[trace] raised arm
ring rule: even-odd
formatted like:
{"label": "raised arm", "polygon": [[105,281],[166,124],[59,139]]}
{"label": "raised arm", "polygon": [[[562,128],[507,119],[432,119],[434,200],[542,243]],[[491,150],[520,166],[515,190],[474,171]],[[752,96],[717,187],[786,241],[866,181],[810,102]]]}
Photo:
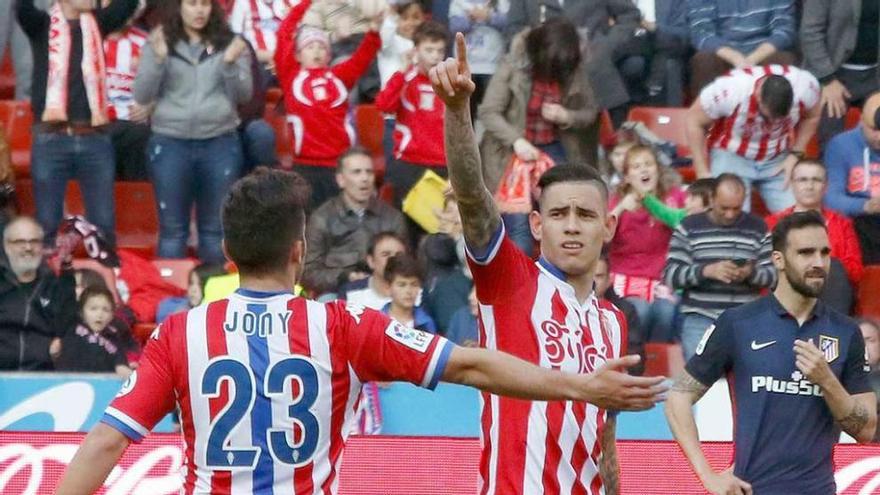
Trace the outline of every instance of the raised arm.
{"label": "raised arm", "polygon": [[16,0],[15,5],[15,15],[19,24],[28,37],[31,38],[38,36],[41,32],[49,29],[50,17],[48,13],[37,8],[34,4],[34,0]]}
{"label": "raised arm", "polygon": [[642,410],[651,408],[657,402],[663,400],[666,387],[662,384],[664,377],[634,377],[626,374],[625,369],[638,363],[639,356],[627,356],[609,361],[592,373],[584,374],[570,374],[541,368],[505,353],[478,348],[456,347],[452,350],[441,380],[471,386],[495,394],[530,400],[565,400],[584,401],[605,409],[628,410]]}
{"label": "raised arm", "polygon": [[282,88],[287,88],[295,75],[299,69],[299,64],[296,59],[296,41],[297,29],[304,16],[311,5],[311,0],[302,0],[292,8],[280,25],[277,31],[277,45],[274,59],[279,81]]}
{"label": "raised arm", "polygon": [[480,157],[470,115],[469,100],[475,88],[467,61],[467,51],[464,34],[456,33],[457,57],[448,59],[432,68],[429,75],[436,94],[446,104],[444,128],[444,135],[449,175],[459,207],[465,239],[472,250],[480,251],[487,247],[492,237],[501,226],[501,217],[492,195],[486,186],[483,177]]}

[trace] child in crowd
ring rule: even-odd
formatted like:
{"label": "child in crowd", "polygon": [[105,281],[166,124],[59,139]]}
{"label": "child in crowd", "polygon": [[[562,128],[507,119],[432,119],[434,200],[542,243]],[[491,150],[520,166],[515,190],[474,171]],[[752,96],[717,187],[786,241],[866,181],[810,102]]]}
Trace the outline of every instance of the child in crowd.
{"label": "child in crowd", "polygon": [[208,279],[215,276],[227,274],[223,265],[209,264],[200,264],[192,269],[189,274],[187,292],[186,296],[176,297],[170,297],[162,300],[159,304],[156,313],[156,319],[157,323],[162,323],[169,316],[176,313],[189,310],[199,305],[203,302],[205,289]]}
{"label": "child in crowd", "polygon": [[394,114],[396,118],[394,137],[394,158],[388,166],[386,178],[393,186],[396,206],[400,206],[409,191],[419,181],[426,170],[430,169],[443,177],[447,177],[445,148],[443,137],[445,107],[441,100],[434,94],[428,74],[429,70],[445,58],[449,32],[443,25],[429,20],[417,28],[413,36],[415,52],[413,65],[406,70],[395,73],[376,99],[376,105],[382,112]]}
{"label": "child in crowd", "polygon": [[654,194],[648,193],[641,197],[642,204],[650,214],[671,228],[676,228],[686,216],[702,213],[708,210],[711,205],[711,198],[715,182],[714,178],[705,178],[694,181],[687,189],[683,208],[677,208],[668,205],[662,201]]}
{"label": "child in crowd", "polygon": [[107,335],[110,331],[115,307],[113,295],[105,286],[96,285],[84,289],[79,299],[80,320],[75,329],[67,333],[62,340],[62,351],[56,363],[56,369],[64,371],[93,372],[114,372],[122,378],[127,378],[131,371],[125,351]]}
{"label": "child in crowd", "polygon": [[404,70],[411,62],[414,46],[413,39],[416,29],[425,21],[426,11],[423,0],[399,0],[390,4],[380,31],[382,46],[378,56],[378,66],[382,89],[396,72]]}
{"label": "child in crowd", "polygon": [[608,180],[609,186],[615,189],[623,181],[624,175],[624,163],[627,152],[639,142],[628,140],[618,140],[608,155],[608,160],[611,165],[610,176]]}
{"label": "child in crowd", "polygon": [[[125,354],[129,364],[136,365],[140,358],[142,349],[133,337],[131,328],[137,320],[134,313],[126,304],[114,304],[114,313],[112,321],[106,327],[102,335],[122,350]],[[84,268],[74,270],[76,300],[79,301],[84,291],[89,288],[97,288],[109,291],[112,296],[114,291],[107,284],[107,280],[98,272],[92,269]]]}
{"label": "child in crowd", "polygon": [[371,20],[370,29],[353,55],[337,65],[329,66],[331,58],[330,39],[325,31],[308,26],[296,31],[304,15],[312,4],[311,0],[303,0],[292,9],[279,27],[275,63],[278,78],[283,91],[288,123],[293,137],[293,159],[295,168],[313,187],[308,209],[312,210],[339,192],[335,177],[337,158],[353,145],[354,133],[346,119],[349,109],[349,93],[361,76],[366,72],[381,46],[381,41],[377,30],[381,21],[381,15]]}
{"label": "child in crowd", "polygon": [[417,261],[409,255],[401,254],[388,259],[384,275],[390,286],[391,302],[386,305],[382,311],[407,327],[433,333],[438,333],[435,323],[425,310],[417,305],[417,301],[422,288],[422,275]]}

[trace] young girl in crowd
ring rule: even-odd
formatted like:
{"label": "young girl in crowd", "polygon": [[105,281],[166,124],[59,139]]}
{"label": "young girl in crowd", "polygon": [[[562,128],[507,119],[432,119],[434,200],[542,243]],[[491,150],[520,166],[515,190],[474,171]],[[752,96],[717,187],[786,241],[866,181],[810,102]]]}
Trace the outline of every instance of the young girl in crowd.
{"label": "young girl in crowd", "polygon": [[62,352],[56,363],[56,369],[63,371],[90,372],[114,372],[122,378],[127,378],[131,371],[125,351],[107,335],[113,332],[111,328],[115,306],[113,295],[105,286],[96,285],[84,288],[79,299],[80,320],[75,329],[69,331],[62,340]]}
{"label": "young girl in crowd", "polygon": [[198,255],[203,262],[223,263],[225,259],[221,247],[222,231],[220,213],[223,198],[243,168],[243,155],[237,127],[239,123],[237,105],[248,101],[253,93],[250,57],[244,41],[234,35],[225,21],[222,7],[214,0],[170,0],[168,11],[160,26],[153,30],[142,54],[134,87],[135,100],[141,105],[156,104],[151,119],[152,134],[148,146],[148,170],[155,190],[159,221],[158,258],[185,258],[192,209],[195,203],[199,242]]}
{"label": "young girl in crowd", "polygon": [[685,205],[685,194],[678,187],[669,189],[665,187],[661,175],[661,169],[651,147],[639,145],[631,148],[626,154],[623,170],[623,180],[611,200],[612,214],[618,218],[617,230],[609,246],[609,261],[613,287],[616,293],[632,302],[636,309],[643,329],[649,341],[669,342],[674,339],[675,297],[670,289],[661,282],[662,273],[672,233],[672,229],[649,213],[642,205],[639,197],[652,194],[660,198],[667,205],[679,208]]}

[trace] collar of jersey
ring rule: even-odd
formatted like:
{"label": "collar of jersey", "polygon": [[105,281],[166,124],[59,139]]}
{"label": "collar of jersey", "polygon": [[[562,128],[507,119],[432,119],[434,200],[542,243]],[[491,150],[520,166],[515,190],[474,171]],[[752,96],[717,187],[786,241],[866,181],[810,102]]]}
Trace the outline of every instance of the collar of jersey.
{"label": "collar of jersey", "polygon": [[258,299],[262,299],[275,297],[281,295],[293,295],[291,291],[260,291],[242,288],[238,288],[235,292],[237,294],[245,297]]}
{"label": "collar of jersey", "polygon": [[545,269],[548,273],[552,275],[560,281],[567,283],[567,277],[565,273],[559,268],[550,262],[543,255],[538,258],[538,264]]}
{"label": "collar of jersey", "polygon": [[[770,302],[779,316],[793,318],[790,314],[772,292],[769,296]],[[806,321],[821,317],[825,311],[825,306],[819,298],[817,301],[810,316]]]}
{"label": "collar of jersey", "polygon": [[[559,268],[544,257],[540,256],[537,262],[540,268],[547,274],[551,276],[556,283],[557,286],[569,293],[571,298],[576,299],[574,288],[568,283],[566,274]],[[594,301],[597,296],[594,290],[581,307],[585,308],[587,312],[595,309]]]}

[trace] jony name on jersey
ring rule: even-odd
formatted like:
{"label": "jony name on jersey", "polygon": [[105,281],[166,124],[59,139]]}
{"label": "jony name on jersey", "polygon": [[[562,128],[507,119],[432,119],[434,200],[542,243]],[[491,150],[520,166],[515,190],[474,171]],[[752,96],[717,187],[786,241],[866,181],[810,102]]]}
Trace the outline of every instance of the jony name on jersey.
{"label": "jony name on jersey", "polygon": [[248,304],[245,312],[233,311],[227,316],[227,320],[224,323],[224,328],[226,332],[242,332],[246,335],[257,335],[260,337],[266,337],[278,331],[286,335],[288,332],[288,326],[293,312],[289,310],[282,312],[266,312],[266,304]]}
{"label": "jony name on jersey", "polygon": [[800,372],[796,371],[792,375],[791,381],[777,379],[771,376],[753,376],[751,380],[751,391],[754,393],[761,391],[791,395],[813,396],[820,397],[823,395],[820,387],[805,379]]}

